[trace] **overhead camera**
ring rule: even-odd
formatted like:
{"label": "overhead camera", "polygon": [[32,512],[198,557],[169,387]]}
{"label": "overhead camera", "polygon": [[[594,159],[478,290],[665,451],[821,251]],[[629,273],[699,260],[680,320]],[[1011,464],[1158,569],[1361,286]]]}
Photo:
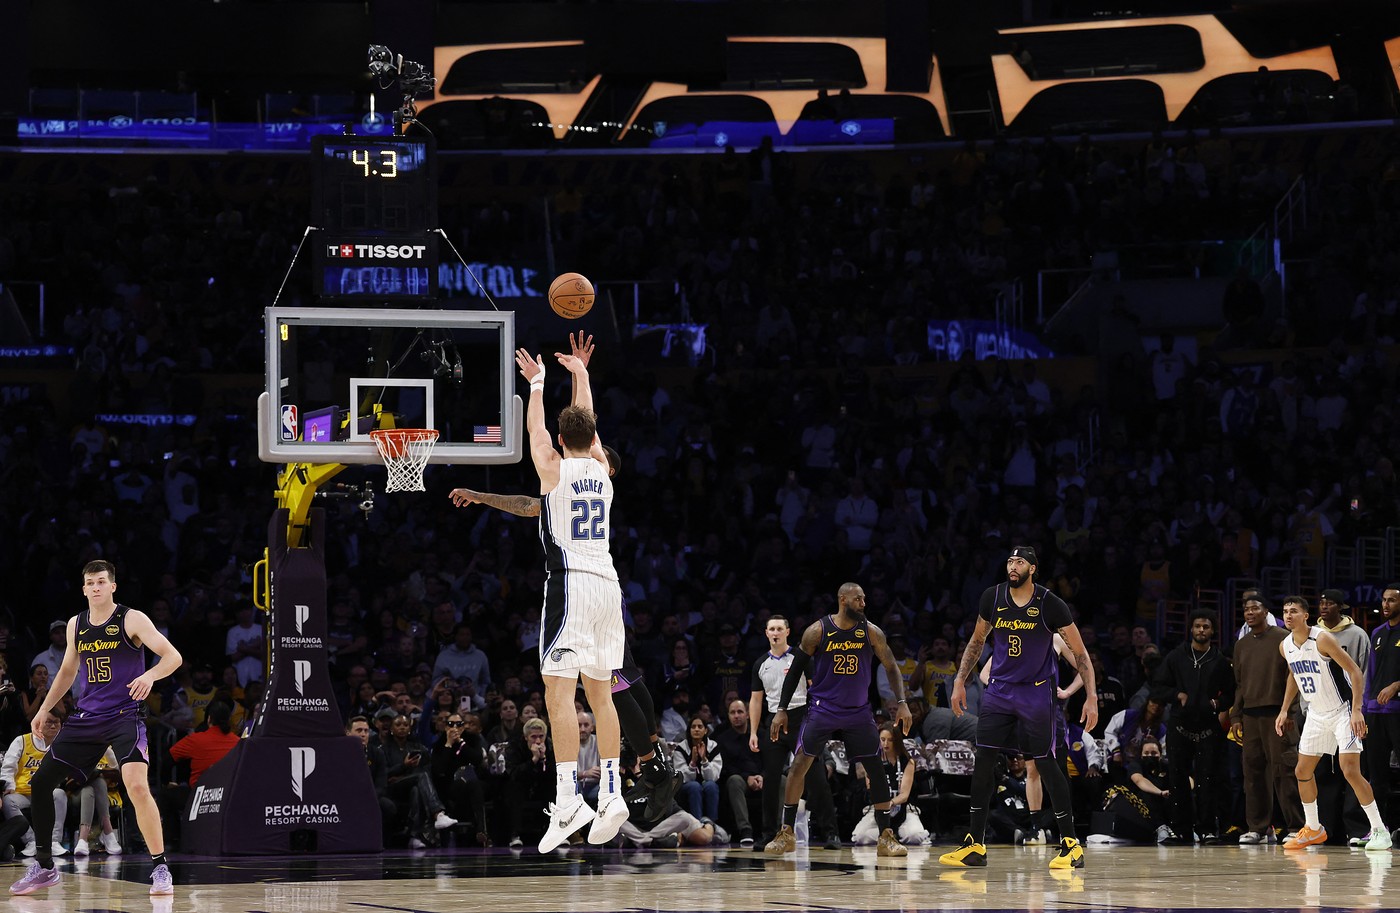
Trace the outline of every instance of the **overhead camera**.
{"label": "overhead camera", "polygon": [[395,54],[385,45],[370,45],[368,49],[368,63],[371,74],[381,79],[381,88],[388,88],[397,83],[400,89],[409,97],[421,97],[432,94],[436,84],[436,79],[424,65]]}
{"label": "overhead camera", "polygon": [[368,66],[371,74],[379,80],[380,88],[388,89],[396,85],[403,94],[403,104],[394,112],[394,133],[401,133],[407,123],[418,123],[413,99],[432,95],[436,85],[436,79],[424,65],[395,54],[385,45],[370,45],[368,49]]}

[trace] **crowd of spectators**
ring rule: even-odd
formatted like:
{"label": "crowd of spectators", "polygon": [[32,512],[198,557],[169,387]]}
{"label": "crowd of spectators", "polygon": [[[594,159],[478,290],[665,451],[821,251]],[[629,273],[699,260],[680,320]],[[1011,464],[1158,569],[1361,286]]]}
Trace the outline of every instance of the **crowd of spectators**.
{"label": "crowd of spectators", "polygon": [[[865,586],[870,617],[903,642],[910,674],[924,660],[957,661],[972,625],[978,593],[1000,579],[1011,543],[1038,548],[1040,580],[1071,603],[1098,665],[1143,707],[1163,599],[1182,599],[1400,523],[1400,498],[1390,446],[1395,437],[1396,368],[1383,347],[1395,341],[1400,160],[1389,138],[1344,136],[1291,160],[1274,139],[1212,135],[1125,142],[995,141],[868,163],[859,152],[808,160],[767,149],[677,160],[632,184],[559,185],[551,200],[557,257],[594,273],[679,282],[694,321],[709,323],[712,353],[697,369],[651,368],[628,359],[624,343],[603,343],[592,368],[602,436],[623,454],[612,534],[638,661],[676,743],[695,719],[723,728],[732,696],[747,697],[746,667],[766,648],[762,625],[774,613],[800,627],[835,606],[835,587],[849,579]],[[270,186],[243,199],[222,199],[199,182],[148,179],[113,188],[95,179],[5,189],[0,275],[48,282],[50,326],[77,352],[73,365],[0,405],[1,646],[15,690],[0,695],[0,735],[13,738],[55,667],[48,624],[79,609],[79,569],[93,557],[116,562],[125,602],[148,611],[189,660],[152,710],[176,734],[195,726],[176,689],[226,691],[236,727],[260,696],[262,625],[250,602],[252,564],[263,551],[274,471],[256,460],[251,409],[262,371],[259,307],[270,302],[303,225],[296,193]],[[367,517],[348,504],[328,505],[330,658],[345,714],[379,724],[403,715],[430,750],[452,711],[474,715],[484,744],[513,743],[512,758],[480,759],[488,778],[530,761],[524,728],[544,711],[536,656],[544,577],[534,522],[481,508],[453,509],[446,494],[454,486],[530,493],[529,468],[429,467],[426,494],[385,496]],[[1045,366],[994,361],[931,365],[923,327],[931,316],[986,316],[997,284],[1051,266],[1084,266],[1092,252],[1126,242],[1245,235],[1300,171],[1318,188],[1310,233],[1279,319],[1247,306],[1229,333],[1200,326],[1190,346],[1143,326],[1092,385],[1068,386]],[[531,207],[487,206],[452,211],[464,243],[491,236],[503,257],[530,249]],[[93,411],[192,413],[192,427],[102,426]],[[1336,145],[1379,143],[1374,175],[1353,176]],[[929,705],[947,701],[931,673],[924,688]],[[443,802],[473,804],[448,782]],[[455,816],[488,830],[470,807]],[[1255,300],[1246,279],[1233,301]]]}

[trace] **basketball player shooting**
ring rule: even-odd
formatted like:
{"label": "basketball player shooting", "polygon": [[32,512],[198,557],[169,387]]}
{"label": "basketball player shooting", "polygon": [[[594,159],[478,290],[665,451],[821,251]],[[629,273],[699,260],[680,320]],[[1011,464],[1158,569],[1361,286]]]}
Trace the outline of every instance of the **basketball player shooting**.
{"label": "basketball player shooting", "polygon": [[[557,765],[555,802],[549,806],[550,824],[538,848],[548,853],[591,820],[588,842],[601,845],[612,839],[628,816],[628,806],[619,792],[620,732],[611,696],[612,671],[622,665],[625,633],[621,613],[621,590],[609,550],[609,524],[613,494],[606,456],[598,437],[587,368],[578,356],[555,353],[555,358],[573,376],[574,403],[560,411],[558,440],[563,452],[557,451],[545,425],[543,410],[544,361],[522,349],[516,351],[517,366],[531,387],[526,419],[531,455],[540,480],[541,503],[540,534],[545,553],[547,575],[540,641],[540,666]],[[595,714],[601,766],[597,812],[579,794],[577,778],[578,743],[574,697],[580,676],[589,705]]]}
{"label": "basketball player shooting", "polygon": [[[95,559],[83,568],[83,592],[89,608],[68,620],[66,652],[48,694],[33,717],[32,730],[39,733],[77,676],[83,675],[84,686],[75,709],[32,777],[32,822],[38,856],[22,878],[10,887],[11,894],[25,895],[60,883],[51,852],[55,809],[52,790],[68,781],[86,782],[110,745],[117,757],[125,790],[134,808],[140,830],[151,853],[153,865],[151,895],[173,894],[172,878],[165,859],[162,826],[148,778],[149,752],[142,705],[157,682],[180,668],[182,656],[144,613],[115,603],[116,569],[110,562]],[[145,651],[148,647],[159,658],[155,666],[146,670]]]}
{"label": "basketball player shooting", "polygon": [[[623,662],[611,675],[612,700],[618,717],[621,731],[638,755],[642,773],[637,785],[627,796],[629,801],[644,793],[648,799],[644,819],[653,824],[665,816],[682,778],[672,769],[666,751],[658,751],[657,721],[650,693],[642,679],[642,672],[635,662],[629,642],[624,642]],[[448,494],[456,507],[477,503],[525,518],[535,518],[541,515],[542,498],[525,495],[502,495],[457,487]],[[595,349],[591,338],[580,331],[569,336],[571,352],[586,368]],[[609,478],[615,477],[620,468],[621,458],[611,447],[602,446],[607,459]],[[573,387],[573,405],[578,405],[579,387],[576,383]]]}

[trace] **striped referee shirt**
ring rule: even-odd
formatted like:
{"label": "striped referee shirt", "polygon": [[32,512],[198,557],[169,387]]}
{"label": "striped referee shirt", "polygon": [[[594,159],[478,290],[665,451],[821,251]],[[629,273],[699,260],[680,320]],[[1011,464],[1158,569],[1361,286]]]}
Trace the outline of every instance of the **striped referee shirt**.
{"label": "striped referee shirt", "polygon": [[[754,691],[763,690],[765,697],[765,707],[768,713],[777,713],[785,679],[795,657],[795,650],[789,649],[780,657],[768,652],[753,666],[752,687]],[[789,710],[805,706],[807,699],[807,681],[800,681],[788,705]]]}

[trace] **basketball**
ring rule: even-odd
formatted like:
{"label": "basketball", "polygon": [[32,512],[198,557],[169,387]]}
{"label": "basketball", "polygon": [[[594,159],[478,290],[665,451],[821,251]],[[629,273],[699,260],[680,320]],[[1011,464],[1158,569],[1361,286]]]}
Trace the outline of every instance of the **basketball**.
{"label": "basketball", "polygon": [[560,275],[554,279],[549,288],[548,296],[550,305],[556,314],[567,319],[576,319],[586,314],[594,304],[595,291],[591,282],[580,273],[568,272]]}

